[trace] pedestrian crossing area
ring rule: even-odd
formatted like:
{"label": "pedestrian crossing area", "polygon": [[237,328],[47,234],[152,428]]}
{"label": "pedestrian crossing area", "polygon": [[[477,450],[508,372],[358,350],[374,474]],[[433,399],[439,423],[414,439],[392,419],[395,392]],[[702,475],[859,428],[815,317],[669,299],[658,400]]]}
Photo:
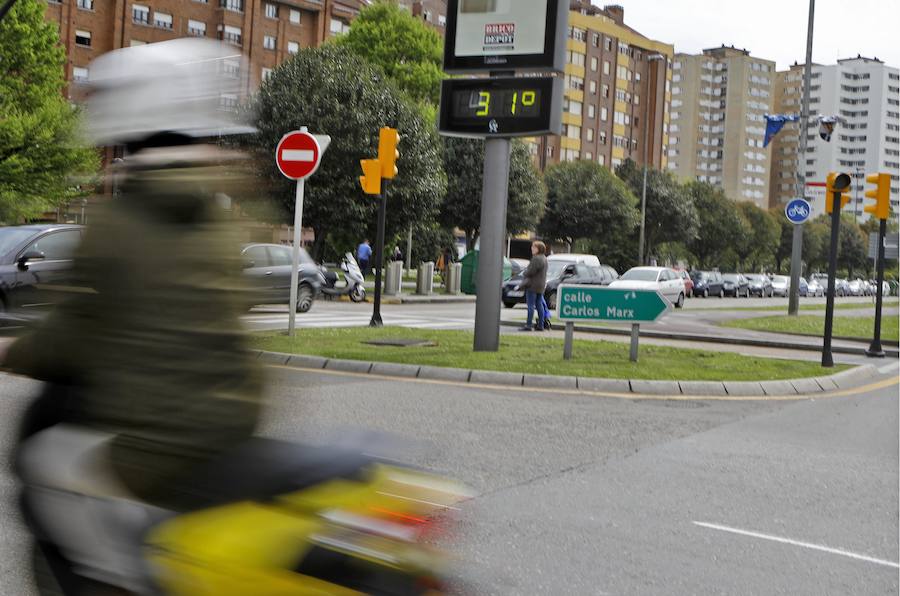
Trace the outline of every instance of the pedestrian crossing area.
{"label": "pedestrian crossing area", "polygon": [[[359,313],[337,312],[310,312],[297,315],[295,320],[297,328],[320,328],[361,327],[369,325],[371,318],[371,309]],[[468,330],[473,329],[473,321],[469,319],[434,316],[422,316],[386,313],[382,311],[383,324],[387,326],[399,326],[411,328],[430,329]],[[254,331],[286,329],[288,325],[288,313],[251,313],[243,317],[243,321],[249,330]]]}

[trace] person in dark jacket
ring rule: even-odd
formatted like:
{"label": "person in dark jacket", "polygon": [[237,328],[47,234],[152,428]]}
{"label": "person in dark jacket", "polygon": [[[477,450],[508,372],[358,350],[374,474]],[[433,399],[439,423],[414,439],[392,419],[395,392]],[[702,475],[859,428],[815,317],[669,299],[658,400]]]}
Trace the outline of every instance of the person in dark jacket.
{"label": "person in dark jacket", "polygon": [[536,241],[532,243],[532,258],[528,266],[523,272],[523,282],[520,287],[525,290],[527,313],[526,323],[520,330],[527,331],[532,331],[532,320],[537,309],[537,320],[533,330],[543,331],[545,329],[544,322],[545,317],[540,302],[546,287],[547,268],[546,247],[543,242]]}

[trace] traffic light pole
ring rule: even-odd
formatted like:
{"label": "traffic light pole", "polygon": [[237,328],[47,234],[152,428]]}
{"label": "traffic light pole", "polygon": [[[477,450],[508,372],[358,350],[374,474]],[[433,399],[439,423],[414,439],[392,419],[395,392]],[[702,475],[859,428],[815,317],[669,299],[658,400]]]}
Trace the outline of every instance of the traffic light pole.
{"label": "traffic light pole", "polygon": [[484,143],[483,187],[479,242],[480,246],[478,259],[474,351],[495,352],[499,350],[499,334],[503,276],[503,251],[506,232],[506,221],[510,158],[510,140],[505,138],[487,138]]}
{"label": "traffic light pole", "polygon": [[833,192],[831,197],[832,205],[831,222],[832,226],[831,233],[831,241],[829,253],[827,298],[826,303],[824,338],[821,365],[829,368],[834,366],[831,347],[832,337],[835,291],[835,285],[837,253],[839,234],[841,206],[841,191]]}
{"label": "traffic light pole", "polygon": [[880,219],[878,242],[877,263],[876,314],[875,312],[874,336],[869,348],[866,352],[867,356],[881,358],[886,357],[881,344],[881,327],[884,272],[885,251],[884,240],[886,232],[886,219]]}
{"label": "traffic light pole", "polygon": [[381,192],[378,196],[379,204],[378,220],[375,253],[375,280],[373,313],[370,322],[370,327],[382,327],[383,323],[380,311],[381,301],[382,275],[386,218],[386,198],[388,182],[383,179]]}

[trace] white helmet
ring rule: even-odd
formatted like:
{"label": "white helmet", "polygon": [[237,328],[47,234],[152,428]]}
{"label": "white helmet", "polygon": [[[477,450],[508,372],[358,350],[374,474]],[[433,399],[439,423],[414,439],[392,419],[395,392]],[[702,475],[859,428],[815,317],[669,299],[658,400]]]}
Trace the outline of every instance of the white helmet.
{"label": "white helmet", "polygon": [[89,79],[90,92],[87,102],[86,135],[94,144],[100,146],[133,143],[164,133],[192,137],[207,137],[254,132],[255,128],[239,123],[235,107],[237,99],[246,88],[247,69],[240,51],[233,46],[207,39],[184,38],[121,49],[102,55],[91,63]]}

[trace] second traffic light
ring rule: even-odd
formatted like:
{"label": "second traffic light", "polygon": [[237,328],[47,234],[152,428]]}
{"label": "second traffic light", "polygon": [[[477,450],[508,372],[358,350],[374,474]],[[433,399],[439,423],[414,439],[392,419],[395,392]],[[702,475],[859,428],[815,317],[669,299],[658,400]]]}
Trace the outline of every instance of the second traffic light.
{"label": "second traffic light", "polygon": [[878,219],[885,220],[889,218],[890,212],[890,175],[885,173],[878,173],[866,177],[866,182],[875,184],[875,189],[865,191],[865,197],[868,199],[875,199],[875,204],[864,206],[864,211],[873,215]]}
{"label": "second traffic light", "polygon": [[850,185],[850,179],[849,175],[843,173],[839,174],[835,172],[831,172],[827,175],[826,182],[826,189],[827,191],[825,205],[826,213],[831,214],[833,211],[833,193],[840,193],[840,205],[839,209],[843,209],[850,200],[850,194],[846,192]]}
{"label": "second traffic light", "polygon": [[381,162],[376,159],[367,159],[360,161],[363,173],[359,178],[363,191],[367,194],[377,195],[381,193]]}
{"label": "second traffic light", "polygon": [[378,159],[381,164],[381,177],[388,179],[393,179],[398,173],[396,162],[399,157],[399,152],[397,148],[400,138],[398,131],[395,129],[387,127],[380,128],[379,137]]}

